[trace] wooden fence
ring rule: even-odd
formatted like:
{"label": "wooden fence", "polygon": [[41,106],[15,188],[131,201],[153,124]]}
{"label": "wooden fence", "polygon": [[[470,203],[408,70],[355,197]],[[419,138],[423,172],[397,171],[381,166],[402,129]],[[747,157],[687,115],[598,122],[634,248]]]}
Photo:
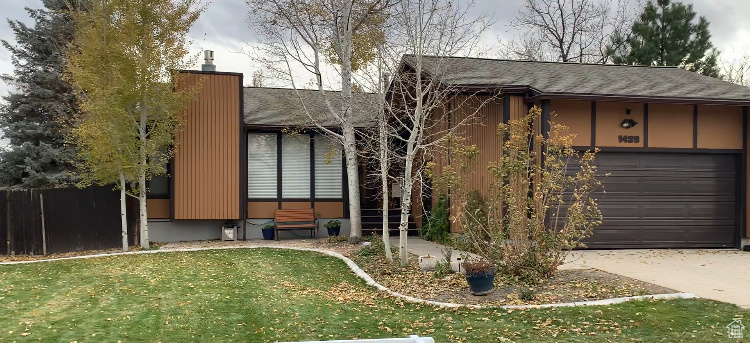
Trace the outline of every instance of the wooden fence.
{"label": "wooden fence", "polygon": [[[115,191],[109,186],[96,186],[83,189],[69,188],[30,190],[0,190],[0,254],[33,255],[56,253],[98,249],[118,248],[122,246],[121,232],[119,192]],[[133,242],[134,205],[129,201],[128,212],[129,243]]]}

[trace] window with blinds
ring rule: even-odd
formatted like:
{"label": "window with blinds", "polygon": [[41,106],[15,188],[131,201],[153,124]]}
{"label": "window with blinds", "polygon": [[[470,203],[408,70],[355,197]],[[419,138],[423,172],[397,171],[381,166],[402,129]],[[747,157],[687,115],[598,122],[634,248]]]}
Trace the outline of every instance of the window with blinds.
{"label": "window with blinds", "polygon": [[248,198],[277,198],[277,133],[248,133]]}
{"label": "window with blinds", "polygon": [[292,135],[282,134],[282,198],[310,198],[310,174],[311,170],[310,151],[310,136],[307,134],[300,134]]}
{"label": "window with blinds", "polygon": [[342,153],[341,146],[336,142],[322,135],[315,135],[314,153],[315,159],[315,197],[323,199],[328,198],[338,199],[343,197]]}

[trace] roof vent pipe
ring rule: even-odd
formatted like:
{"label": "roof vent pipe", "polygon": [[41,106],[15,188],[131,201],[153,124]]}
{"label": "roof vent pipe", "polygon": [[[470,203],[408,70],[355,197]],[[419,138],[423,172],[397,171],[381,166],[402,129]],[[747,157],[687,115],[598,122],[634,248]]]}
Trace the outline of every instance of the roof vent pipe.
{"label": "roof vent pipe", "polygon": [[204,63],[202,66],[202,71],[209,72],[214,72],[216,71],[216,67],[213,62],[214,60],[214,51],[210,50],[205,50],[204,53]]}

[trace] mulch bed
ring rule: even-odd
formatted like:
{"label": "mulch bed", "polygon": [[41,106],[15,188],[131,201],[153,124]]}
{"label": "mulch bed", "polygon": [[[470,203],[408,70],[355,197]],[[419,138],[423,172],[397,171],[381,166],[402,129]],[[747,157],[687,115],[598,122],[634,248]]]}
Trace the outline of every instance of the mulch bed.
{"label": "mulch bed", "polygon": [[353,253],[350,257],[379,283],[395,292],[422,299],[444,302],[478,305],[518,305],[574,302],[643,295],[671,293],[677,292],[671,289],[595,269],[582,269],[560,270],[554,276],[533,287],[523,286],[505,281],[496,275],[494,291],[487,296],[473,296],[469,291],[468,285],[463,274],[456,273],[436,278],[434,272],[420,270],[416,261],[411,262],[409,266],[403,267],[389,263],[386,259],[380,256],[360,257]]}

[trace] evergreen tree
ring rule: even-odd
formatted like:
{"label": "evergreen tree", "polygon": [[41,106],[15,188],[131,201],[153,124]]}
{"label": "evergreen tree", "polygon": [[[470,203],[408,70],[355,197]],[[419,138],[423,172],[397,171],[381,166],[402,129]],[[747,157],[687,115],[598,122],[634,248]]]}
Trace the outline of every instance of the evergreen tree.
{"label": "evergreen tree", "polygon": [[[638,20],[632,25],[631,32],[627,37],[619,36],[613,37],[611,46],[625,46],[625,51],[615,52],[614,63],[659,66],[677,66],[706,75],[715,77],[719,77],[719,70],[717,65],[718,53],[710,41],[711,35],[708,28],[709,23],[704,16],[699,17],[698,23],[694,23],[696,13],[691,5],[687,5],[677,2],[673,3],[669,0],[656,0],[656,2],[649,0]],[[617,44],[624,41],[625,44]]]}
{"label": "evergreen tree", "polygon": [[66,186],[75,182],[73,160],[75,156],[75,148],[65,142],[65,130],[77,109],[75,96],[70,85],[61,78],[64,68],[64,48],[73,36],[73,25],[65,0],[43,0],[44,9],[25,9],[34,21],[33,28],[17,20],[7,20],[15,35],[16,46],[2,39],[2,45],[12,53],[13,75],[3,75],[2,79],[12,86],[11,93],[3,98],[5,103],[0,110],[0,128],[8,144],[5,150],[0,151],[0,180],[15,187],[38,188]]}

